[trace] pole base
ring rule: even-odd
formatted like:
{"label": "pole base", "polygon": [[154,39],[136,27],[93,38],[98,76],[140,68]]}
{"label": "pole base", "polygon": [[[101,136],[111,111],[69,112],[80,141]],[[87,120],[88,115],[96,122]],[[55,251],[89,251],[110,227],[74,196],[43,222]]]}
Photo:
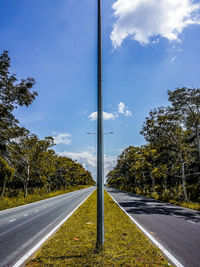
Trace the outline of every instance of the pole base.
{"label": "pole base", "polygon": [[96,244],[95,253],[97,253],[97,254],[103,251],[104,247],[101,243],[100,245],[98,241]]}

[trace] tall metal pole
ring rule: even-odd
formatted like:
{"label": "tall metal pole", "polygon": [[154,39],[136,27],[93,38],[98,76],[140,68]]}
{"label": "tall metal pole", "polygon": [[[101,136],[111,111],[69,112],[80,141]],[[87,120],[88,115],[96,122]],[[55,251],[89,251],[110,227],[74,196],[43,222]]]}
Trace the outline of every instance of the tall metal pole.
{"label": "tall metal pole", "polygon": [[97,115],[98,113],[97,122],[97,249],[100,250],[103,248],[104,242],[104,163],[103,140],[103,108],[102,101],[103,97],[102,90],[102,53],[101,26],[101,0],[97,0],[98,6],[97,4],[98,14],[97,28],[98,32],[98,58],[97,56],[98,64],[97,70],[98,78],[98,91],[97,98],[98,96],[97,102],[98,110]]}

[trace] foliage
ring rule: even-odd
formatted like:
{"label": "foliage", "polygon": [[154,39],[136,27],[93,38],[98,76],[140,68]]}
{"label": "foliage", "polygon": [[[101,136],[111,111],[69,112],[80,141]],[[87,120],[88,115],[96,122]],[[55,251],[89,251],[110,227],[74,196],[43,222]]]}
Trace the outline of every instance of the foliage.
{"label": "foliage", "polygon": [[108,185],[131,191],[137,193],[143,194],[167,201],[173,200],[177,202],[200,202],[200,143],[199,139],[200,119],[200,89],[181,88],[173,91],[168,91],[169,100],[171,105],[152,110],[143,125],[141,133],[145,137],[147,144],[140,147],[135,147],[131,146],[125,149],[118,158],[117,164],[113,170],[111,170],[107,176],[107,181]]}
{"label": "foliage", "polygon": [[11,180],[14,174],[14,169],[10,167],[6,161],[0,156],[0,180],[1,178],[0,182],[2,183],[2,188],[1,197],[3,197],[5,192],[6,184],[9,180]]}
{"label": "foliage", "polygon": [[[82,165],[69,158],[57,155],[53,149],[54,141],[52,137],[46,137],[41,141],[36,135],[31,133],[26,129],[20,126],[18,119],[14,115],[14,110],[21,106],[29,106],[35,99],[37,92],[31,90],[35,84],[35,80],[32,78],[23,79],[19,82],[14,74],[10,74],[9,70],[10,66],[10,59],[8,55],[8,51],[4,51],[0,56],[0,187],[1,197],[6,199],[10,197],[13,201],[19,195],[20,199],[22,189],[25,200],[29,194],[39,190],[45,194],[59,190],[66,190],[70,187],[74,187],[80,185],[92,185],[94,182],[90,172],[86,170]],[[34,198],[33,195],[30,199]],[[19,201],[21,204],[23,201]]]}
{"label": "foliage", "polygon": [[96,243],[96,192],[94,192],[84,204],[61,226],[56,234],[46,243],[44,245],[26,265],[27,267],[38,266],[119,266],[169,266],[167,260],[163,257],[158,249],[152,245],[148,239],[144,235],[120,208],[115,203],[105,191],[105,195],[105,246],[103,251],[97,254],[95,249]]}
{"label": "foliage", "polygon": [[[40,140],[36,135],[26,135],[18,138],[18,142],[8,145],[9,157],[9,161],[14,171],[14,174],[11,180],[7,181],[7,189],[5,190],[6,196],[17,196],[19,189],[23,189],[24,198],[27,198],[29,193],[33,193],[35,189],[44,189],[43,192],[49,193],[58,190],[65,190],[71,186],[86,185],[93,185],[94,181],[90,172],[86,170],[82,165],[69,158],[57,155],[51,148],[53,145],[53,138],[47,136],[44,140]],[[4,186],[1,180],[0,182],[0,186]]]}
{"label": "foliage", "polygon": [[6,150],[8,143],[13,139],[28,131],[18,125],[19,121],[15,117],[13,113],[14,109],[20,106],[24,106],[24,105],[28,107],[34,100],[37,95],[37,91],[31,92],[31,91],[36,81],[32,78],[22,79],[19,83],[15,74],[10,74],[9,70],[10,66],[10,59],[8,55],[8,51],[4,51],[0,56],[0,155],[6,157]]}

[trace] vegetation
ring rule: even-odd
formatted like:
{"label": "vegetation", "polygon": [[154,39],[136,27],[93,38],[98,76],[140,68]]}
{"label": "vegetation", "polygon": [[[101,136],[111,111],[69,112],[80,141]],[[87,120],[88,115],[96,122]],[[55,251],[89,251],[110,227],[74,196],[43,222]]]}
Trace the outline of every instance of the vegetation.
{"label": "vegetation", "polygon": [[107,181],[108,185],[136,193],[179,204],[200,210],[200,175],[200,89],[194,89],[182,88],[172,91],[168,91],[168,98],[170,105],[166,107],[161,107],[157,109],[150,111],[149,115],[143,125],[141,133],[145,137],[147,144],[140,147],[128,146],[118,158],[117,164],[113,170],[111,170],[107,176]]}
{"label": "vegetation", "polygon": [[[82,165],[69,158],[57,155],[52,148],[54,145],[54,139],[51,137],[46,137],[41,141],[36,135],[31,133],[25,128],[20,126],[19,122],[13,113],[15,109],[21,106],[29,106],[35,99],[38,93],[32,89],[36,81],[32,78],[23,79],[19,82],[15,75],[9,73],[10,59],[6,50],[0,56],[0,180],[1,208],[4,208],[12,206],[11,202],[16,203],[27,203],[35,199],[40,199],[57,190],[69,190],[69,187],[75,187],[81,185],[92,185],[94,182],[90,172],[86,170]],[[34,196],[27,198],[29,194],[35,192]],[[23,194],[25,200],[21,200],[21,190]],[[36,197],[37,194],[41,196]]]}
{"label": "vegetation", "polygon": [[29,194],[25,199],[23,193],[21,190],[18,190],[18,196],[16,197],[5,197],[1,199],[0,206],[0,210],[2,210],[15,207],[26,204],[41,200],[53,197],[59,195],[74,191],[83,189],[88,187],[91,185],[76,185],[72,186],[69,186],[65,188],[67,189],[52,191],[48,193],[46,191],[44,188],[39,189],[35,189],[31,194]]}
{"label": "vegetation", "polygon": [[36,254],[26,265],[27,267],[38,266],[168,266],[168,264],[158,249],[154,247],[138,228],[132,222],[129,218],[116,204],[106,192],[105,195],[105,247],[103,251],[97,254],[95,250],[96,240],[96,191],[89,198],[67,221],[58,231]]}

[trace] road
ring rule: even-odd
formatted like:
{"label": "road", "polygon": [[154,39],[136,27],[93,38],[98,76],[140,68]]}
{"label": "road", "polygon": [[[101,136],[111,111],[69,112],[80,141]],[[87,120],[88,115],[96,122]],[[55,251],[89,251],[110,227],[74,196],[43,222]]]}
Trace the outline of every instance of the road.
{"label": "road", "polygon": [[146,230],[178,260],[183,266],[192,267],[200,267],[200,214],[199,212],[166,203],[149,198],[140,196],[115,189],[106,187],[107,190],[120,206]]}
{"label": "road", "polygon": [[8,210],[0,211],[0,266],[4,266],[8,267],[13,265],[32,248],[45,236],[53,229],[83,201],[89,194],[95,190],[95,186],[81,190],[72,192],[62,195],[14,208]]}

